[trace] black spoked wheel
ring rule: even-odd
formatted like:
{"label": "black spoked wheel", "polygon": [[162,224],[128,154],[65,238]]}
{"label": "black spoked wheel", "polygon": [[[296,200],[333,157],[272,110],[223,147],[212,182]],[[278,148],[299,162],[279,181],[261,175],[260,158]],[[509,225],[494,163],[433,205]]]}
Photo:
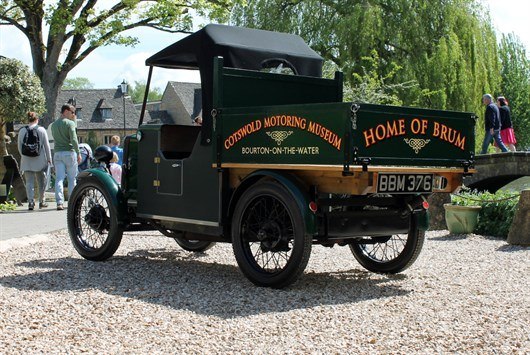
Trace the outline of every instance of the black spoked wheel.
{"label": "black spoked wheel", "polygon": [[398,273],[406,269],[414,263],[422,248],[425,236],[425,232],[418,229],[414,217],[411,217],[411,221],[408,233],[403,234],[399,234],[383,237],[374,237],[366,241],[366,243],[350,244],[350,248],[355,258],[363,267],[372,272],[393,274]]}
{"label": "black spoked wheel", "polygon": [[187,251],[194,252],[203,252],[209,249],[215,245],[215,242],[197,240],[193,239],[187,239],[193,236],[187,233],[180,233],[179,235],[175,235],[173,238],[177,243],[180,247]]}
{"label": "black spoked wheel", "polygon": [[246,191],[238,202],[234,214],[232,226],[232,238],[234,254],[240,269],[247,278],[256,285],[277,288],[283,288],[295,282],[302,273],[307,265],[310,256],[312,240],[310,235],[306,234],[304,220],[293,196],[282,186],[273,182],[264,182],[258,184]]}
{"label": "black spoked wheel", "polygon": [[89,260],[98,261],[102,261],[108,259],[115,253],[119,246],[123,235],[123,228],[119,226],[117,215],[117,207],[113,205],[107,191],[98,179],[92,177],[88,177],[81,180],[74,190],[68,204],[68,214],[67,214],[69,234],[74,247],[81,256]]}

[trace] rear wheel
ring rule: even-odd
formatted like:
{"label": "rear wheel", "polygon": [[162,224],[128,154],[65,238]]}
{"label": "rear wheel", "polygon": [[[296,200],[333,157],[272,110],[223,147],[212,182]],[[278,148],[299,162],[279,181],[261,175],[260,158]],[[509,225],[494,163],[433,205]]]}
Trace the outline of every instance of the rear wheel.
{"label": "rear wheel", "polygon": [[368,239],[366,243],[350,244],[350,248],[357,261],[365,268],[370,271],[380,273],[398,273],[406,269],[414,263],[422,248],[425,236],[425,232],[418,229],[415,218],[411,216],[411,221],[408,233],[381,237],[375,237]]}
{"label": "rear wheel", "polygon": [[282,186],[273,182],[262,182],[252,187],[243,194],[235,209],[232,225],[232,240],[235,257],[242,272],[250,281],[259,286],[278,288],[286,287],[296,281],[303,272],[309,260],[312,241],[311,236],[306,234],[304,220],[299,208],[293,196]]}
{"label": "rear wheel", "polygon": [[111,257],[116,251],[120,245],[123,233],[123,228],[119,225],[118,220],[117,206],[112,204],[112,200],[104,185],[96,177],[85,177],[76,185],[68,204],[67,221],[70,238],[74,247],[81,256],[89,260],[98,261],[102,261]]}

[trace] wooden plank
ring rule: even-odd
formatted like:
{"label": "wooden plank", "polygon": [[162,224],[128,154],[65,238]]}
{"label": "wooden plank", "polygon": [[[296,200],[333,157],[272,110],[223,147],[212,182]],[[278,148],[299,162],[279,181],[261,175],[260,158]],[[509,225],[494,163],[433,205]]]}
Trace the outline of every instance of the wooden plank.
{"label": "wooden plank", "polygon": [[[255,164],[223,163],[220,168],[236,168],[249,169],[286,170],[311,170],[343,172],[343,165],[319,165],[297,164]],[[455,173],[460,174],[464,172],[464,168],[444,167],[415,167],[393,166],[375,166],[368,166],[368,172],[387,172],[410,173]],[[350,166],[350,172],[362,172],[362,166]],[[477,169],[469,169],[469,173],[475,173]],[[216,164],[211,166],[217,168]]]}
{"label": "wooden plank", "polygon": [[[342,176],[341,171],[306,170],[291,170],[287,172],[298,177],[308,186],[315,185],[320,193],[326,193],[349,194],[360,195],[373,191],[372,180],[372,173],[357,172],[352,176]],[[235,189],[244,178],[257,169],[252,169],[234,168],[230,170],[229,176],[230,186]]]}
{"label": "wooden plank", "polygon": [[[296,176],[308,186],[316,186],[320,193],[348,194],[355,195],[364,195],[376,192],[377,173],[382,172],[431,173],[442,176],[447,180],[447,185],[440,189],[434,189],[434,192],[452,192],[462,185],[463,176],[461,171],[451,168],[443,170],[439,169],[414,168],[402,169],[382,169],[377,172],[367,171],[369,172],[355,171],[352,176],[342,176],[342,170],[316,169],[308,169],[306,164],[306,169],[300,170],[292,170],[280,169],[295,176]],[[263,165],[257,163],[255,168],[248,167],[248,164],[239,164],[246,167],[231,168],[229,172],[229,183],[232,188],[236,188],[246,176],[259,169],[264,169]]]}

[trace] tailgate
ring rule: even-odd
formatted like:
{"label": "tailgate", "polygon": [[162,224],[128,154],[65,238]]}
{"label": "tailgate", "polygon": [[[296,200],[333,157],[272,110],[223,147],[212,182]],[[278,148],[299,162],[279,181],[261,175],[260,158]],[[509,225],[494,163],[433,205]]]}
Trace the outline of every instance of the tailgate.
{"label": "tailgate", "polygon": [[353,132],[354,162],[358,164],[416,166],[468,167],[473,164],[475,144],[475,126],[476,116],[471,113],[421,109],[391,106],[361,104],[353,106]]}

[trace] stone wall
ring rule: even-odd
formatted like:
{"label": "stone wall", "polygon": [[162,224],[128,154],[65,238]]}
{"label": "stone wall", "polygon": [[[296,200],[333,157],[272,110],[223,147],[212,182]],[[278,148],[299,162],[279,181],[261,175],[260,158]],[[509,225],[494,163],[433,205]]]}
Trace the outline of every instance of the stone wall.
{"label": "stone wall", "polygon": [[450,193],[434,193],[428,199],[429,207],[428,211],[430,220],[429,226],[429,230],[440,230],[447,229],[445,218],[445,211],[443,205],[450,202]]}
{"label": "stone wall", "polygon": [[508,244],[525,245],[530,245],[530,190],[525,190],[521,192],[521,193],[516,213],[509,232],[507,240]]}

